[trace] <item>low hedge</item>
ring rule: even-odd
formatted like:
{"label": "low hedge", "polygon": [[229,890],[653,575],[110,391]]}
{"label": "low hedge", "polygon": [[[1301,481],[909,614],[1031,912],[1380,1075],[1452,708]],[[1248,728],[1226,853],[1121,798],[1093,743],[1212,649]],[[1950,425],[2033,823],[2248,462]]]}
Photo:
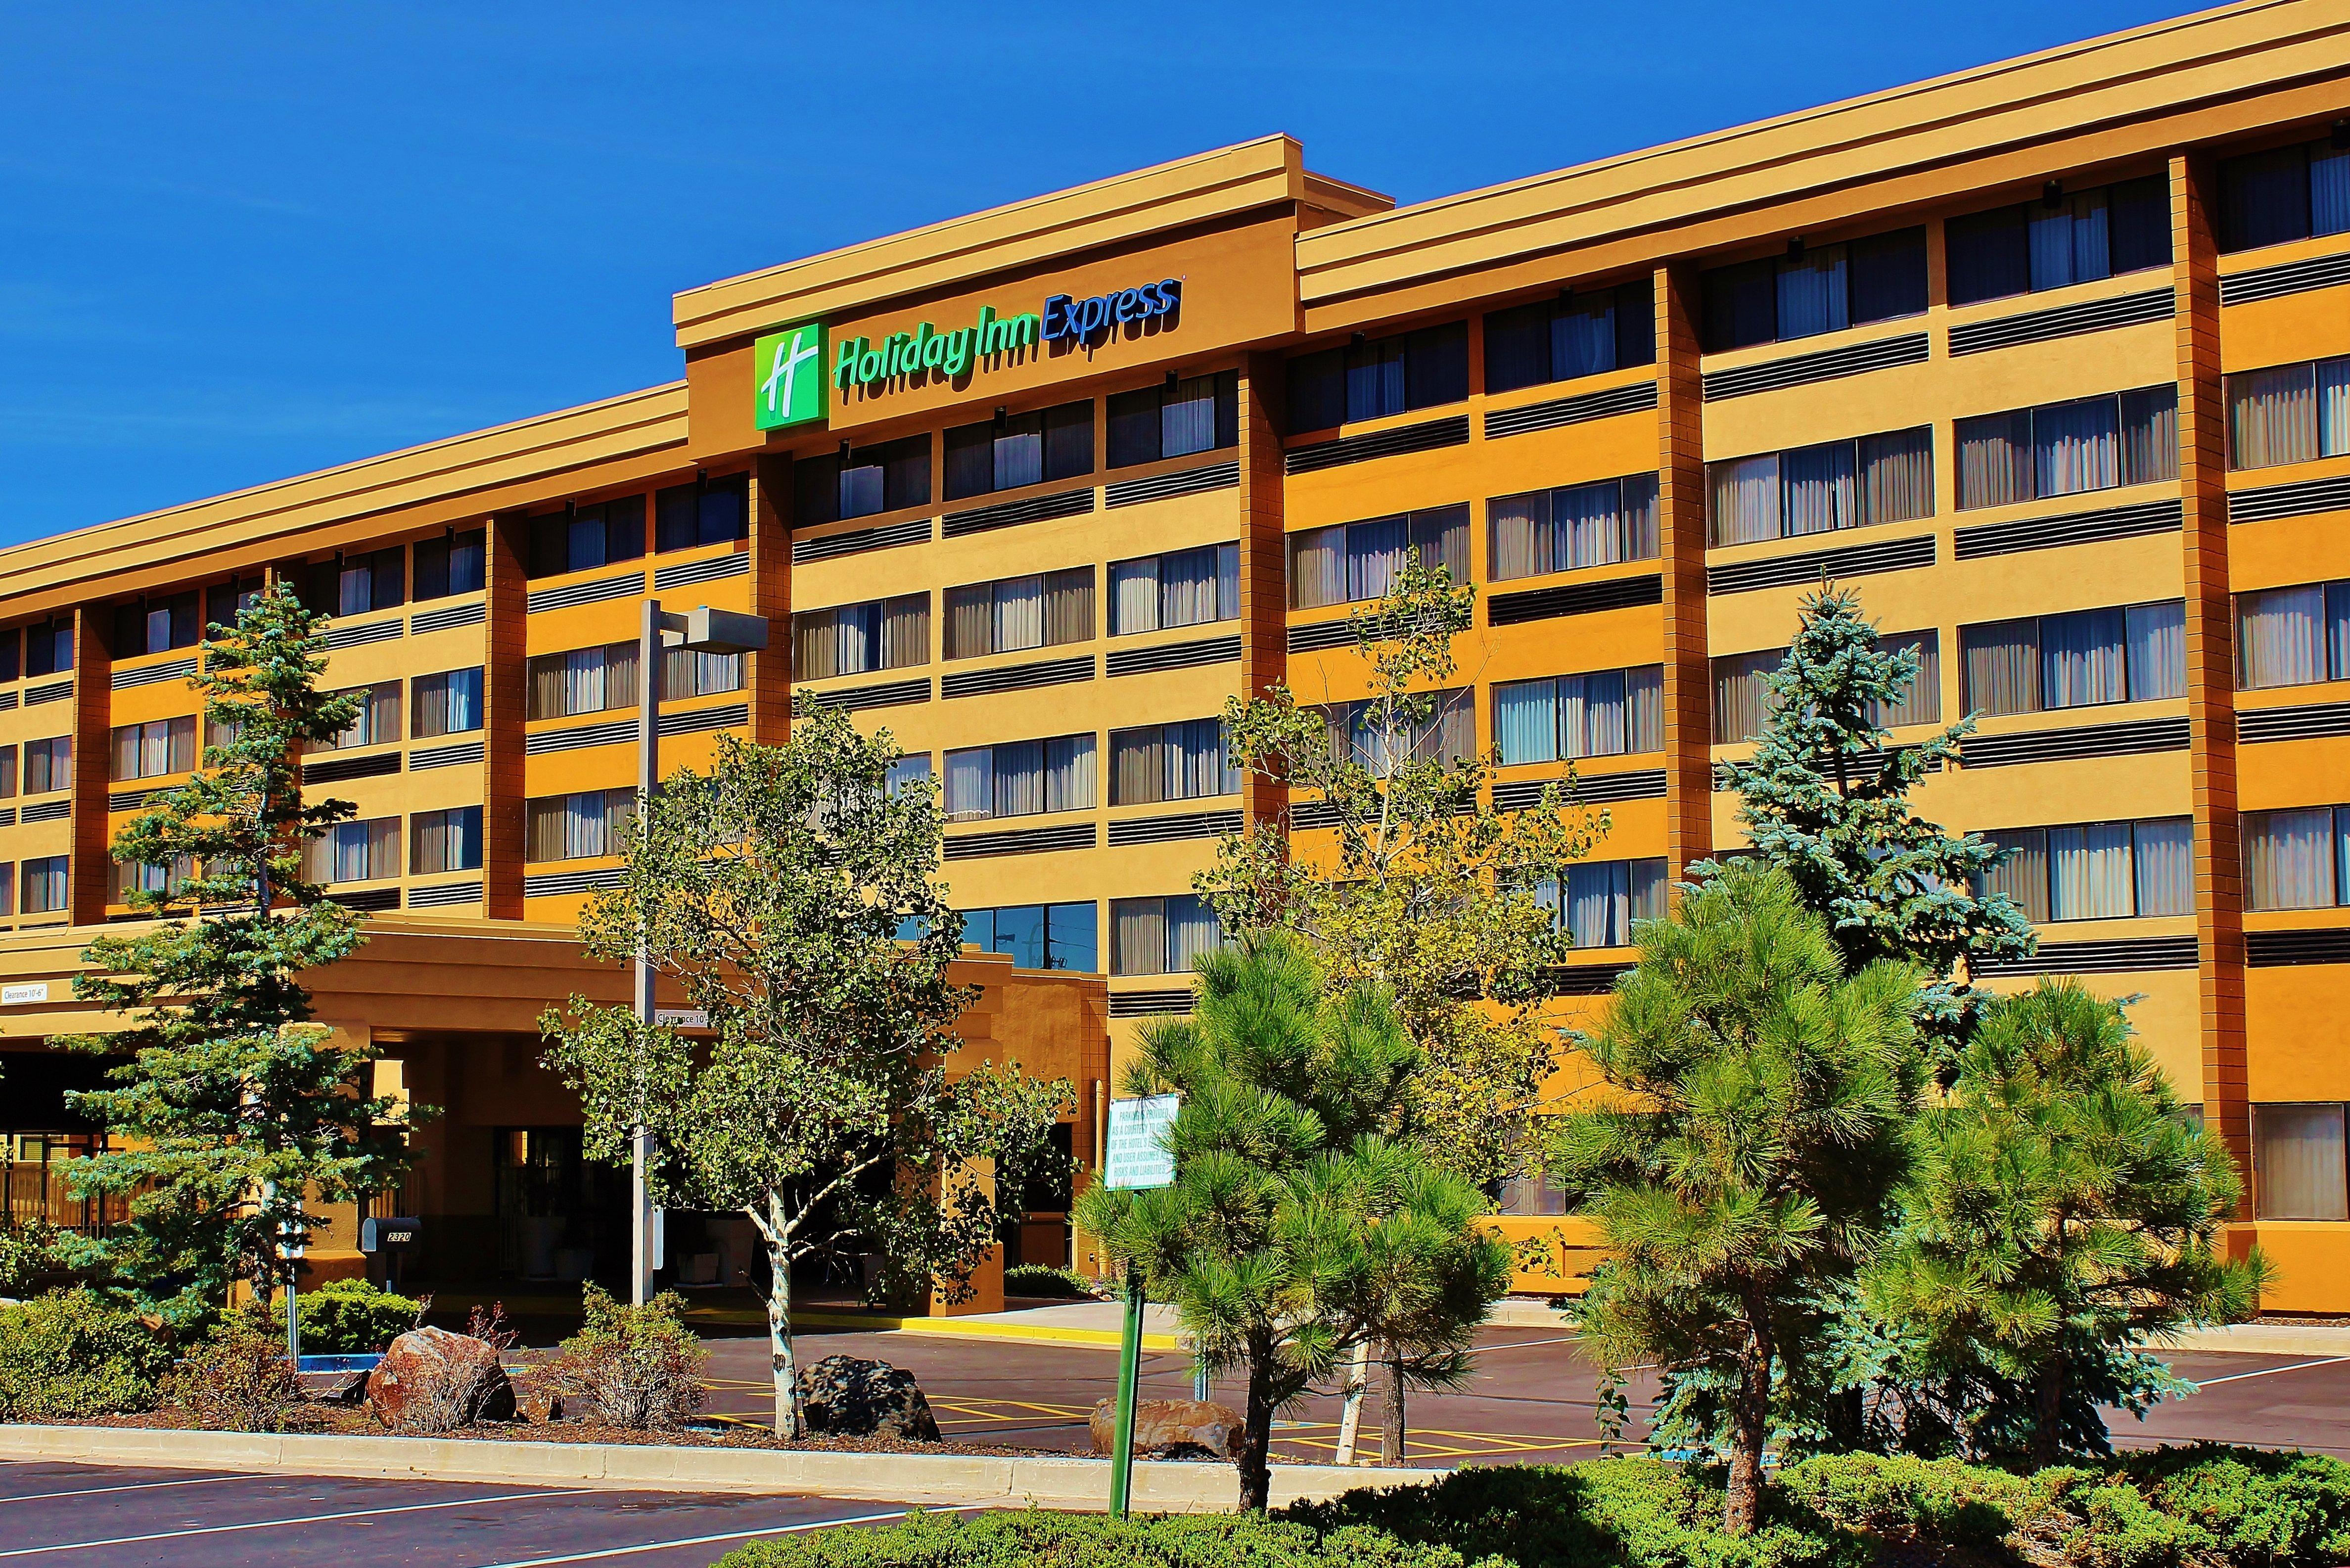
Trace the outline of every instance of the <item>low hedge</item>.
{"label": "low hedge", "polygon": [[1069,1269],[1035,1264],[1018,1264],[1004,1269],[1003,1288],[1007,1295],[1043,1298],[1090,1299],[1096,1293],[1087,1282]]}
{"label": "low hedge", "polygon": [[[364,1278],[348,1277],[298,1290],[297,1294],[304,1355],[365,1355],[383,1352],[396,1336],[418,1326],[423,1303],[383,1289]],[[285,1341],[286,1311],[282,1293],[268,1307],[269,1322],[280,1345]]]}
{"label": "low hedge", "polygon": [[1407,1542],[1381,1531],[1356,1528],[1325,1532],[1262,1515],[1180,1515],[1114,1521],[1100,1515],[1032,1511],[960,1515],[915,1513],[899,1524],[866,1530],[831,1530],[748,1544],[726,1555],[712,1568],[1090,1568],[1097,1564],[1133,1565],[1137,1568],[1466,1568],[1461,1554],[1447,1547]]}
{"label": "low hedge", "polygon": [[161,1333],[133,1313],[109,1305],[87,1288],[50,1293],[0,1310],[0,1421],[32,1422],[73,1419],[149,1409],[155,1404],[159,1381],[172,1365],[172,1350]]}

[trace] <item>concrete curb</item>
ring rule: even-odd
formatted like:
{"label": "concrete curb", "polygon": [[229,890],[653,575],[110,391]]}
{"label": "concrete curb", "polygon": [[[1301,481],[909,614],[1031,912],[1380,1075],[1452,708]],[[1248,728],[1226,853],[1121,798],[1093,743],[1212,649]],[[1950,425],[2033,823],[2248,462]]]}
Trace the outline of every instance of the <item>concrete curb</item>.
{"label": "concrete curb", "polygon": [[2167,1350],[2310,1356],[2350,1355],[2350,1324],[2337,1325],[2265,1324],[2254,1322],[2207,1329],[2180,1331],[2153,1343],[2147,1347],[2158,1353]]}
{"label": "concrete curb", "polygon": [[[1109,1491],[1107,1459],[773,1450],[657,1445],[586,1444],[422,1438],[220,1433],[118,1428],[0,1425],[0,1459],[228,1470],[631,1490],[801,1494],[850,1500],[1104,1510]],[[1237,1506],[1237,1472],[1227,1463],[1145,1460],[1134,1468],[1135,1507],[1152,1512],[1230,1511]],[[1277,1465],[1272,1469],[1272,1505],[1333,1497],[1347,1490],[1432,1482],[1445,1471]]]}

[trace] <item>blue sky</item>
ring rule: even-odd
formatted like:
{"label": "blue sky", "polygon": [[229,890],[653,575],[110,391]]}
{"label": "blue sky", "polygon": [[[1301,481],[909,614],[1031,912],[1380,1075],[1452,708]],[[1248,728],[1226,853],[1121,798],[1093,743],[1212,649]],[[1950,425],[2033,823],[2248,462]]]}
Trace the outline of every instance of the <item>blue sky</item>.
{"label": "blue sky", "polygon": [[1811,4],[1284,4],[1234,0],[1156,5],[682,3],[338,5],[0,4],[0,545],[99,522],[664,380],[681,373],[666,314],[671,291],[813,252],[1275,130],[1299,136],[1313,167],[1409,202],[1509,179],[2179,14],[2158,0],[1815,0]]}

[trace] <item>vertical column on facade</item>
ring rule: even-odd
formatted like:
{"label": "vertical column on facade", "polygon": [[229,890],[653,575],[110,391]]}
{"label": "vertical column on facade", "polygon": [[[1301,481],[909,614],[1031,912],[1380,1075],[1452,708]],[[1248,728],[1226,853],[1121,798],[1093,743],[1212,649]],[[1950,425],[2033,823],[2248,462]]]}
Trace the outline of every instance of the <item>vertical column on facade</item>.
{"label": "vertical column on facade", "polygon": [[110,751],[110,654],[99,606],[81,605],[74,612],[74,675],[69,910],[73,925],[103,923],[111,889],[110,829],[109,813],[109,764]]}
{"label": "vertical column on facade", "polygon": [[2179,474],[2183,528],[2186,670],[2189,724],[2204,1124],[2222,1137],[2246,1179],[2240,1220],[2251,1218],[2251,1128],[2246,1063],[2243,904],[2238,797],[2232,603],[2230,593],[2216,244],[2213,232],[2213,171],[2209,158],[2182,155],[2169,161],[2174,250]]}
{"label": "vertical column on facade", "polygon": [[1707,619],[1701,399],[1695,274],[1684,265],[1668,265],[1654,272],[1659,448],[1658,463],[1663,630],[1662,669],[1666,772],[1668,877],[1679,880],[1689,863],[1706,857],[1712,846],[1711,683]]}
{"label": "vertical column on facade", "polygon": [[527,694],[527,524],[521,517],[499,517],[490,520],[486,532],[484,662],[484,753],[483,784],[484,913],[491,919],[519,919],[524,912],[525,818],[524,740]]}
{"label": "vertical column on facade", "polygon": [[[1243,696],[1255,697],[1285,681],[1287,625],[1282,399],[1285,383],[1284,364],[1277,354],[1251,354],[1241,367],[1237,397],[1241,524],[1240,555]],[[1243,782],[1243,814],[1248,826],[1284,820],[1288,792],[1273,781],[1253,777]]]}
{"label": "vertical column on facade", "polygon": [[747,680],[751,740],[762,745],[782,744],[789,731],[793,645],[791,631],[790,457],[764,455],[755,459],[749,478],[749,542],[751,612],[768,620],[769,649],[748,655]]}

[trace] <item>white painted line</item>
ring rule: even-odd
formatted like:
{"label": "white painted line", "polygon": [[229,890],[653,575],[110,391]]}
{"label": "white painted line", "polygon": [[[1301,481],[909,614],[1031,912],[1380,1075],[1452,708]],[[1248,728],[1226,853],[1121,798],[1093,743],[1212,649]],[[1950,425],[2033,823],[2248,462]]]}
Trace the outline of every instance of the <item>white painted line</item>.
{"label": "white painted line", "polygon": [[1573,1334],[1531,1341],[1497,1341],[1491,1344],[1476,1347],[1477,1353],[1483,1354],[1574,1342],[1583,1336]]}
{"label": "white painted line", "polygon": [[[682,1538],[567,1554],[483,1564],[479,1568],[554,1568],[557,1565],[589,1562],[675,1548],[737,1541],[754,1537],[813,1532],[832,1527],[892,1521],[903,1519],[909,1510],[892,1511]],[[970,1511],[992,1505],[975,1504],[932,1511]]]}
{"label": "white painted line", "polygon": [[163,1488],[181,1487],[232,1481],[270,1479],[261,1475],[233,1474],[201,1478],[130,1484],[16,1496],[0,1496],[0,1504],[67,1498]]}
{"label": "white painted line", "polygon": [[2287,1366],[2272,1367],[2215,1378],[2191,1379],[2197,1388],[2205,1388],[2220,1384],[2275,1374],[2350,1362],[2350,1356],[2335,1356]]}
{"label": "white painted line", "polygon": [[580,1488],[559,1490],[505,1494],[384,1508],[194,1528],[100,1540],[66,1542],[0,1551],[0,1559],[260,1530],[504,1502],[585,1494],[594,1489]]}

